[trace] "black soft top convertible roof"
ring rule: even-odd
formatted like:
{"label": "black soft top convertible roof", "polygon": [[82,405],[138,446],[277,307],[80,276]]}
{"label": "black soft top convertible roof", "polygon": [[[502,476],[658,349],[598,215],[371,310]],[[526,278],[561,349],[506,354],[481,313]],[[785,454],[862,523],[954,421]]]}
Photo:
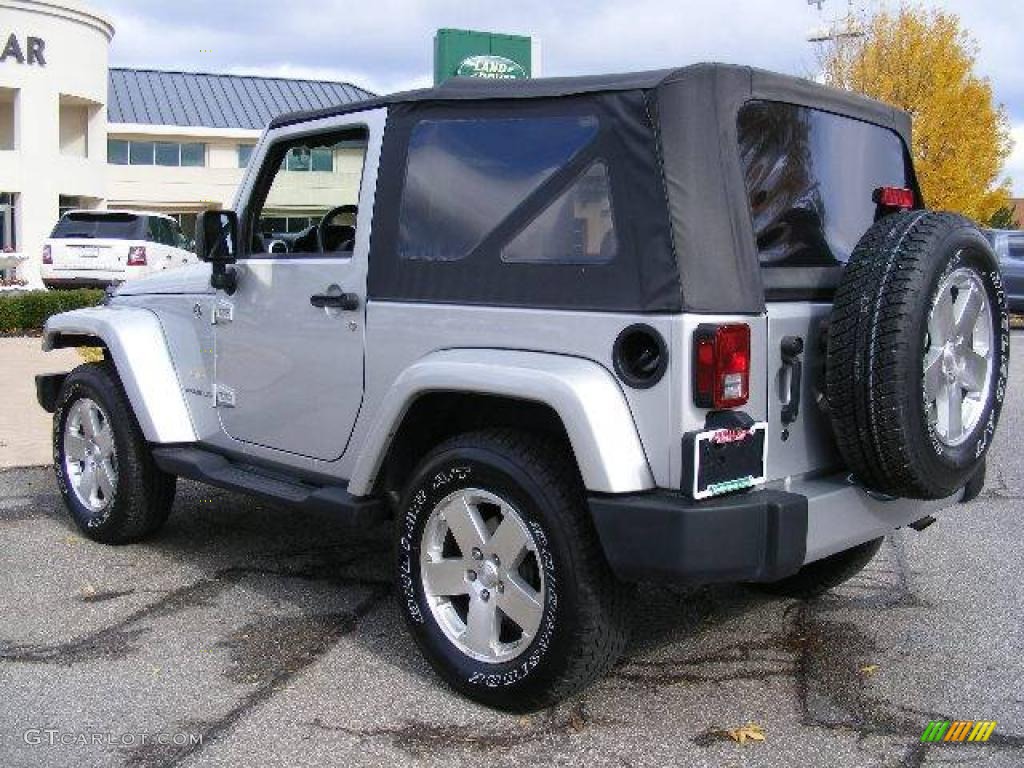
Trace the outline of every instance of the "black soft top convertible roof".
{"label": "black soft top convertible roof", "polygon": [[[280,116],[270,125],[273,129],[387,106],[389,113],[377,204],[398,211],[408,135],[417,121],[429,117],[568,109],[582,102],[604,115],[617,176],[627,185],[614,203],[633,225],[620,243],[625,257],[603,269],[564,268],[564,276],[554,282],[547,277],[553,268],[504,269],[516,278],[505,283],[480,259],[467,261],[456,275],[454,268],[394,263],[399,225],[376,227],[369,281],[375,296],[404,300],[467,301],[658,312],[763,313],[766,296],[788,287],[765,281],[789,280],[793,269],[762,273],[753,232],[748,194],[739,158],[737,116],[745,103],[755,100],[782,102],[831,112],[875,124],[896,132],[910,150],[910,118],[906,113],[879,102],[802,79],[743,66],[698,63],[687,67],[626,74],[523,80],[452,79],[438,87],[390,95],[322,110]],[[819,292],[835,286],[841,267],[801,270],[797,278]]]}
{"label": "black soft top convertible roof", "polygon": [[903,112],[883,103],[849,92],[828,87],[803,79],[746,66],[717,63],[699,63],[684,67],[615,74],[512,80],[498,80],[478,78],[452,78],[440,86],[396,93],[317,110],[286,113],[274,119],[269,126],[274,128],[382,107],[413,102],[550,98],[588,93],[606,93],[635,90],[651,90],[682,81],[703,81],[728,79],[747,98],[760,98],[805,104],[883,125],[904,134],[909,133],[909,117]]}

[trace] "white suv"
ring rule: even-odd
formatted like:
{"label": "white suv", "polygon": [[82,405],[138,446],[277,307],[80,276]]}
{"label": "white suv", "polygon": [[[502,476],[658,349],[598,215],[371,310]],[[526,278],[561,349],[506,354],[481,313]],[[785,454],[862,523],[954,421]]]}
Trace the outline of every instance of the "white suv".
{"label": "white suv", "polygon": [[75,287],[101,287],[196,262],[196,257],[176,220],[168,216],[156,213],[133,211],[79,210],[66,213],[59,221],[43,247],[41,277],[47,288]]}

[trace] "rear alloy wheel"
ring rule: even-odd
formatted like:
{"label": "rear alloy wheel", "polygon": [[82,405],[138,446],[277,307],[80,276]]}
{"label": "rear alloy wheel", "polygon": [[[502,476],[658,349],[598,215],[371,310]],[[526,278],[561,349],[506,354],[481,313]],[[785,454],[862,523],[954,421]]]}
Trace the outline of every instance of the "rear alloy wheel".
{"label": "rear alloy wheel", "polygon": [[524,652],[539,630],[544,608],[545,578],[538,559],[538,547],[521,516],[508,501],[486,491],[470,488],[454,492],[435,506],[424,528],[420,552],[420,569],[423,589],[433,617],[447,637],[462,653],[485,663],[499,663],[513,660]]}
{"label": "rear alloy wheel", "polygon": [[460,435],[435,448],[421,463],[404,494],[396,535],[396,565],[399,602],[412,636],[436,671],[456,690],[485,705],[507,710],[529,711],[552,704],[579,690],[608,670],[623,650],[627,637],[627,591],[611,574],[587,511],[583,486],[568,449],[555,438],[497,429]]}

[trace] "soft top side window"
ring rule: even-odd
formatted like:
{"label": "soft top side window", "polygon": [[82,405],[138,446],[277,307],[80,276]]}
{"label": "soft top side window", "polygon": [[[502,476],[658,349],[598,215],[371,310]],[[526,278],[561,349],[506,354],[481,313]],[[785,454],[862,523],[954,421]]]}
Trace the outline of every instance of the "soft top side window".
{"label": "soft top side window", "polygon": [[[601,259],[601,241],[611,226],[605,165],[574,165],[591,149],[598,135],[598,121],[593,115],[422,120],[413,128],[410,138],[399,224],[399,257],[406,260],[454,261],[466,258],[490,238],[509,242],[502,252],[503,261],[576,264]],[[603,172],[606,217],[595,207],[583,212],[584,189],[600,185]],[[559,180],[567,168],[570,177],[567,184]],[[615,252],[606,248],[603,254],[610,258]]]}

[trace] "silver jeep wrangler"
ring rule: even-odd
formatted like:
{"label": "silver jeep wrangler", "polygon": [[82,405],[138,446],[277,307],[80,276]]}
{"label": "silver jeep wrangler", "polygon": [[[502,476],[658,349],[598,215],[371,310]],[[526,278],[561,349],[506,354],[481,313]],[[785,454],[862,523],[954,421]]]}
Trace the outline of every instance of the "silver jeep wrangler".
{"label": "silver jeep wrangler", "polygon": [[412,635],[440,675],[457,690],[490,706],[527,711],[568,696],[605,672],[626,646],[630,583],[751,582],[781,595],[814,596],[854,575],[875,554],[884,535],[901,526],[926,527],[937,510],[977,495],[1006,388],[1009,334],[1002,282],[990,246],[970,221],[925,210],[910,157],[910,118],[888,106],[801,80],[742,67],[699,65],[637,74],[512,82],[467,81],[274,120],[260,143],[231,210],[204,212],[196,232],[202,264],[125,284],[102,307],[56,315],[45,328],[44,347],[101,346],[105,361],[37,380],[40,404],[54,414],[54,469],[66,504],[85,535],[107,543],[133,543],[159,530],[171,509],[177,476],[261,495],[294,507],[331,510],[351,526],[394,520],[396,592]]}

